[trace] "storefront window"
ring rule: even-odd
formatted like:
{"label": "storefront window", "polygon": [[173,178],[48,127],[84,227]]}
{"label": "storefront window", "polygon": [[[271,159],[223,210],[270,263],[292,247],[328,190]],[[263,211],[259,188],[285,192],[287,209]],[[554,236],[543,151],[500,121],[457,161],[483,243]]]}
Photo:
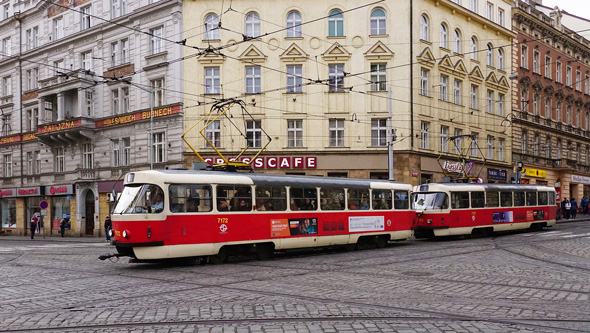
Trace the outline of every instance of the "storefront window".
{"label": "storefront window", "polygon": [[[53,197],[51,201],[52,203],[51,210],[52,214],[51,219],[52,225],[52,229],[60,229],[60,224],[61,220],[65,217],[70,217],[70,200],[67,199],[67,197]],[[66,229],[70,229],[70,226],[67,226]]]}
{"label": "storefront window", "polygon": [[9,228],[16,228],[16,199],[4,199],[0,201],[0,209],[2,221],[2,229]]}

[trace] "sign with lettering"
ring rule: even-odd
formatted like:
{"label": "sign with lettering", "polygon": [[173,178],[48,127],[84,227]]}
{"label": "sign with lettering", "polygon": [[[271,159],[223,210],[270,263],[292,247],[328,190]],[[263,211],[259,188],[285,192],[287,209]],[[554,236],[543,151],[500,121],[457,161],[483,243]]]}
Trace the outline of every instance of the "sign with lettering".
{"label": "sign with lettering", "polygon": [[590,177],[583,176],[577,175],[571,175],[571,182],[575,183],[590,184]]}
{"label": "sign with lettering", "polygon": [[[137,121],[143,120],[150,119],[150,110],[146,111],[143,111],[130,114],[122,115],[96,121],[95,124],[95,128],[102,128],[125,124]],[[155,109],[153,109],[153,118],[161,117],[170,115],[180,113],[181,109],[180,105]]]}
{"label": "sign with lettering", "polygon": [[445,161],[443,165],[443,169],[449,172],[461,173],[463,170],[461,162],[458,162],[452,163],[448,161]]}
{"label": "sign with lettering", "polygon": [[15,143],[21,141],[21,135],[13,135],[15,136],[4,137],[0,138],[0,145],[10,144]]}
{"label": "sign with lettering", "polygon": [[29,133],[23,134],[22,139],[22,141],[26,141],[33,140],[37,139],[36,133],[32,132],[34,133]]}
{"label": "sign with lettering", "polygon": [[16,195],[16,189],[12,188],[10,189],[0,189],[0,198],[7,197],[15,197]]}
{"label": "sign with lettering", "polygon": [[[282,156],[280,157],[259,157],[251,164],[252,168],[261,169],[313,169],[317,168],[317,157],[298,157]],[[216,157],[205,157],[203,158],[208,165],[224,163],[223,159]],[[243,157],[239,160],[245,163],[249,163],[252,159],[249,157]],[[235,158],[229,158],[230,161],[235,161]]]}
{"label": "sign with lettering", "polygon": [[44,194],[53,196],[56,195],[63,195],[74,194],[74,192],[73,185],[54,185],[50,186],[45,186],[44,190]]}
{"label": "sign with lettering", "polygon": [[507,171],[505,170],[496,169],[488,168],[487,175],[488,173],[487,178],[489,179],[502,180],[506,180],[507,176]]}
{"label": "sign with lettering", "polygon": [[38,127],[37,134],[51,133],[52,132],[67,130],[74,128],[81,127],[81,123],[82,123],[81,119],[78,119],[78,120],[71,121],[73,120],[63,121],[62,122],[55,124],[51,124],[43,125]]}
{"label": "sign with lettering", "polygon": [[17,196],[19,197],[34,196],[38,196],[42,195],[42,188],[40,187],[26,187],[24,188],[17,188]]}
{"label": "sign with lettering", "polygon": [[542,170],[534,169],[527,168],[525,172],[526,175],[532,177],[545,178],[546,176],[546,171]]}

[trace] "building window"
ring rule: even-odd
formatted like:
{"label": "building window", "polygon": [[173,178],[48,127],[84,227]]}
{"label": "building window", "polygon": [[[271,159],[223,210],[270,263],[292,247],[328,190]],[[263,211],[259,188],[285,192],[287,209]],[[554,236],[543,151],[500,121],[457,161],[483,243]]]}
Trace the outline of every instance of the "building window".
{"label": "building window", "polygon": [[207,67],[209,68],[205,68],[205,94],[219,94],[220,92],[220,68],[218,67]]}
{"label": "building window", "polygon": [[443,101],[448,101],[448,76],[444,75],[441,75],[440,80],[440,99]]}
{"label": "building window", "polygon": [[261,67],[257,66],[246,66],[246,94],[256,94],[261,93]]}
{"label": "building window", "polygon": [[455,28],[454,33],[454,44],[453,42],[454,48],[454,52],[457,53],[461,53],[461,34],[459,30]]}
{"label": "building window", "polygon": [[545,117],[548,119],[550,119],[551,115],[551,105],[552,101],[551,97],[547,97],[546,99],[545,106]]}
{"label": "building window", "polygon": [[528,92],[526,89],[522,89],[521,92],[521,111],[524,112],[525,110],[525,108],[528,102]]}
{"label": "building window", "polygon": [[588,112],[586,112],[585,115],[585,130],[589,130],[590,128],[590,113]]}
{"label": "building window", "polygon": [[121,88],[122,99],[121,106],[121,113],[128,113],[130,109],[129,108],[129,89],[128,87],[125,87]]}
{"label": "building window", "polygon": [[218,40],[220,39],[219,30],[219,19],[217,15],[213,14],[210,14],[206,16],[204,24],[205,26],[205,40]]}
{"label": "building window", "polygon": [[556,148],[556,159],[561,159],[562,157],[562,142],[559,138],[557,141]]}
{"label": "building window", "polygon": [[287,67],[287,93],[302,93],[302,65],[291,65]]}
{"label": "building window", "polygon": [[462,130],[460,129],[455,129],[454,131],[454,135],[455,139],[454,140],[455,148],[455,152],[456,154],[460,154],[462,151]]}
{"label": "building window", "polygon": [[470,51],[470,58],[473,60],[477,60],[477,39],[474,37],[471,38]]}
{"label": "building window", "polygon": [[486,111],[488,114],[492,114],[493,112],[493,91],[491,90],[487,90],[487,106]]}
{"label": "building window", "polygon": [[473,109],[477,109],[478,105],[477,103],[478,97],[478,86],[472,84],[471,87],[471,108]]}
{"label": "building window", "polygon": [[120,9],[121,16],[122,15],[126,15],[127,13],[127,0],[121,0]]}
{"label": "building window", "polygon": [[4,154],[3,157],[3,176],[6,177],[12,177],[12,155],[10,154]]}
{"label": "building window", "polygon": [[505,99],[503,94],[499,94],[498,97],[498,114],[499,116],[503,116],[504,112],[504,99]]}
{"label": "building window", "polygon": [[65,149],[62,147],[60,147],[55,149],[55,171],[58,172],[64,172],[65,170]]}
{"label": "building window", "polygon": [[113,19],[119,16],[118,11],[118,0],[111,0],[111,19]]}
{"label": "building window", "polygon": [[428,19],[425,15],[421,15],[420,22],[420,38],[425,41],[428,41],[429,39],[429,23]]}
{"label": "building window", "polygon": [[440,143],[440,151],[443,152],[448,152],[448,141],[449,127],[445,126],[441,126]]}
{"label": "building window", "polygon": [[153,163],[160,163],[165,162],[165,133],[163,132],[158,132],[160,133],[155,133],[154,132],[152,141],[153,139],[152,159]]}
{"label": "building window", "polygon": [[119,106],[119,90],[117,89],[115,89],[111,91],[112,110],[112,114],[115,115],[119,114],[120,113]]}
{"label": "building window", "polygon": [[131,163],[131,147],[130,142],[131,142],[129,137],[122,139],[123,153],[121,163],[124,166],[129,166]]}
{"label": "building window", "polygon": [[527,152],[527,146],[528,142],[527,133],[526,131],[523,131],[521,137],[521,152],[522,154],[526,154]]}
{"label": "building window", "polygon": [[344,119],[329,119],[329,147],[344,147]]}
{"label": "building window", "polygon": [[561,112],[560,112],[562,104],[561,105],[561,101],[558,100],[556,104],[556,119],[558,122],[562,122]]}
{"label": "building window", "polygon": [[343,22],[344,24],[343,16],[342,12],[339,10],[332,10],[329,15],[328,21],[329,31],[329,36],[331,37],[344,36],[343,31]]}
{"label": "building window", "polygon": [[303,147],[303,120],[287,120],[287,126],[288,141],[287,146],[290,148],[299,148]]}
{"label": "building window", "polygon": [[386,91],[386,84],[387,80],[386,73],[386,63],[380,63],[378,64],[371,64],[371,87],[372,91]]}
{"label": "building window", "polygon": [[165,83],[164,78],[160,78],[162,79],[151,80],[151,85],[153,92],[153,99],[154,107],[158,107],[164,105],[164,96],[165,98],[164,91]]}
{"label": "building window", "polygon": [[568,87],[572,87],[572,71],[571,67],[567,66],[566,67],[566,84]]}
{"label": "building window", "polygon": [[476,133],[472,133],[471,138],[472,136],[471,145],[471,156],[474,157],[478,157],[478,142],[477,144],[478,138],[478,134]]}
{"label": "building window", "polygon": [[116,167],[120,166],[120,157],[121,155],[119,139],[113,139],[111,140],[112,158],[112,167]]}
{"label": "building window", "polygon": [[94,156],[93,147],[91,143],[87,143],[82,145],[83,152],[83,156],[82,163],[84,169],[92,169],[93,167],[93,158]]}
{"label": "building window", "polygon": [[455,78],[454,83],[454,103],[457,105],[461,105],[462,83],[463,82]]}
{"label": "building window", "polygon": [[520,62],[520,66],[524,68],[528,69],[528,49],[526,46],[522,45],[521,47]]}
{"label": "building window", "polygon": [[161,26],[154,28],[150,29],[150,36],[151,34],[150,43],[150,50],[151,54],[156,54],[160,53],[164,51],[163,46],[163,32],[164,28]]}
{"label": "building window", "polygon": [[53,36],[55,40],[59,39],[64,37],[63,22],[63,17],[60,17],[53,19]]}
{"label": "building window", "polygon": [[568,104],[566,107],[566,124],[570,125],[572,124],[571,120],[572,108],[571,104]]}
{"label": "building window", "polygon": [[221,137],[220,122],[221,121],[217,120],[211,123],[206,127],[205,132],[205,136],[210,143],[213,147],[220,147],[221,145],[221,140],[220,142]]}
{"label": "building window", "polygon": [[89,29],[91,27],[92,7],[88,6],[81,9],[81,30]]}
{"label": "building window", "polygon": [[551,138],[548,134],[546,137],[545,146],[545,157],[547,158],[551,158]]}
{"label": "building window", "polygon": [[421,125],[421,139],[420,144],[422,149],[429,149],[429,123],[427,122],[422,122]]}
{"label": "building window", "polygon": [[302,21],[301,14],[297,11],[291,11],[287,16],[287,38],[295,38],[302,37],[302,26],[301,28]]}
{"label": "building window", "polygon": [[11,76],[6,76],[8,77],[4,77],[2,81],[2,96],[10,96],[12,95],[12,91]]}
{"label": "building window", "polygon": [[494,139],[493,137],[488,135],[487,138],[487,158],[489,159],[493,159],[493,143]]}
{"label": "building window", "polygon": [[504,139],[499,139],[498,142],[498,160],[500,161],[504,161]]}
{"label": "building window", "polygon": [[539,64],[540,60],[540,54],[537,50],[533,51],[533,73],[540,74],[540,68]]}
{"label": "building window", "polygon": [[533,152],[534,156],[539,156],[539,149],[540,141],[540,137],[539,135],[535,133],[534,137],[534,141]]}
{"label": "building window", "polygon": [[262,148],[262,139],[261,120],[250,120],[246,122],[246,131],[247,141],[248,147],[257,148]]}
{"label": "building window", "polygon": [[498,49],[498,62],[497,66],[498,70],[504,71],[504,63],[503,65],[504,59],[504,54],[503,49]]}
{"label": "building window", "polygon": [[504,26],[504,17],[505,13],[503,9],[498,9],[498,23],[500,26]]}
{"label": "building window", "polygon": [[590,94],[590,76],[586,75],[584,81],[584,90],[585,94]]}
{"label": "building window", "polygon": [[28,175],[32,175],[34,174],[33,170],[34,166],[34,154],[32,151],[26,153],[27,172]]}
{"label": "building window", "polygon": [[562,83],[562,66],[561,62],[557,61],[556,64],[556,76],[555,81],[558,83]]}
{"label": "building window", "polygon": [[119,42],[114,42],[112,43],[111,44],[111,66],[113,67],[117,65],[118,65],[118,59],[117,58],[119,54],[119,49],[118,51],[119,46]]}
{"label": "building window", "polygon": [[90,51],[85,52],[81,53],[81,65],[82,69],[88,71],[92,71],[92,52]]}
{"label": "building window", "polygon": [[344,64],[329,64],[329,92],[344,92]]}
{"label": "building window", "polygon": [[370,22],[371,24],[371,35],[385,35],[386,33],[386,17],[385,12],[381,9],[374,9],[371,14]]}
{"label": "building window", "polygon": [[429,79],[429,70],[422,68],[421,71],[421,95],[425,96],[429,96],[428,77]]}
{"label": "building window", "polygon": [[486,18],[491,21],[493,21],[493,16],[494,6],[493,4],[488,2],[486,5]]}
{"label": "building window", "polygon": [[581,73],[580,71],[576,71],[575,86],[577,91],[581,91]]}
{"label": "building window", "polygon": [[471,10],[472,11],[476,13],[478,12],[478,0],[470,0],[470,4]]}
{"label": "building window", "polygon": [[387,145],[387,118],[372,118],[371,121],[371,145],[375,147],[383,147]]}
{"label": "building window", "polygon": [[448,49],[448,30],[445,24],[441,24],[440,29],[440,47],[443,48]]}
{"label": "building window", "polygon": [[493,66],[493,48],[492,44],[487,44],[486,59],[486,65],[489,66]]}
{"label": "building window", "polygon": [[552,68],[551,63],[551,58],[547,56],[545,58],[545,74],[544,72],[545,77],[550,78],[552,77],[551,72]]}
{"label": "building window", "polygon": [[539,103],[539,95],[536,93],[535,92],[533,99],[533,115],[539,115],[539,107],[538,109]]}
{"label": "building window", "polygon": [[250,13],[246,16],[245,25],[245,33],[247,37],[254,38],[258,38],[260,35],[260,18],[258,14],[256,13]]}

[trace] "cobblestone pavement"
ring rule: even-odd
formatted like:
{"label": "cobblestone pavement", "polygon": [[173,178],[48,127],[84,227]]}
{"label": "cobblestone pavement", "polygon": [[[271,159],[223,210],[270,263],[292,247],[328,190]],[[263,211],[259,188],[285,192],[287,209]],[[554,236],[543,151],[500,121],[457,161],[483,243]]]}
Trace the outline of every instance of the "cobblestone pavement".
{"label": "cobblestone pavement", "polygon": [[385,248],[350,252],[330,250],[280,254],[270,261],[234,260],[222,265],[172,264],[129,264],[126,259],[111,262],[97,260],[98,255],[115,251],[110,245],[97,239],[28,239],[15,237],[0,237],[0,332],[373,332],[590,332],[590,220],[576,223],[561,223],[551,229],[540,232],[506,234],[495,237],[475,239],[417,240],[393,243]]}

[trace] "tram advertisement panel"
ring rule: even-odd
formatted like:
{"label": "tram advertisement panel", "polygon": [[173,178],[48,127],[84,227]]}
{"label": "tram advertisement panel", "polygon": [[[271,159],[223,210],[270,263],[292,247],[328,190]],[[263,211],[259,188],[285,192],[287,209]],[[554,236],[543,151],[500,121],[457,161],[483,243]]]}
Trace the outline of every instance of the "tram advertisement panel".
{"label": "tram advertisement panel", "polygon": [[349,231],[352,232],[381,231],[384,230],[384,216],[350,216],[349,219]]}
{"label": "tram advertisement panel", "polygon": [[318,233],[318,223],[316,217],[301,217],[303,218],[289,219],[275,219],[271,220],[271,237],[284,237],[300,235],[312,235]]}
{"label": "tram advertisement panel", "polygon": [[503,212],[493,212],[493,223],[498,223],[513,222],[513,212],[511,211],[505,211]]}

